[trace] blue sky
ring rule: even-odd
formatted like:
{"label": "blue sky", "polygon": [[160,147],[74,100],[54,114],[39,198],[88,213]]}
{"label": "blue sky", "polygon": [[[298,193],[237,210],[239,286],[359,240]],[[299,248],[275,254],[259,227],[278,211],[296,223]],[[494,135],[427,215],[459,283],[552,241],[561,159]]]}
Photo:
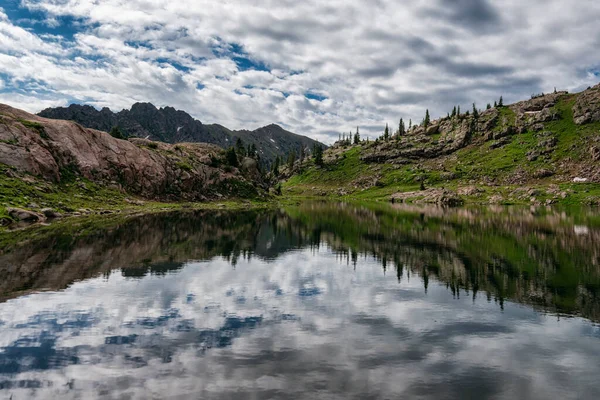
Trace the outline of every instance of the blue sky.
{"label": "blue sky", "polygon": [[250,3],[243,0],[178,2],[158,0],[8,0],[0,1],[0,101],[35,113],[46,107],[82,103],[119,110],[139,101],[183,109],[205,123],[219,123],[234,129],[252,129],[275,122],[295,132],[329,142],[358,125],[365,135],[378,135],[387,122],[394,127],[401,117],[419,122],[428,107],[434,117],[444,115],[457,103],[468,109],[474,101],[481,107],[503,95],[508,102],[556,88],[576,91],[598,83],[600,67],[600,23],[600,5],[597,1],[583,0],[571,5],[561,0],[504,1],[474,0],[352,1],[318,1],[264,0]]}

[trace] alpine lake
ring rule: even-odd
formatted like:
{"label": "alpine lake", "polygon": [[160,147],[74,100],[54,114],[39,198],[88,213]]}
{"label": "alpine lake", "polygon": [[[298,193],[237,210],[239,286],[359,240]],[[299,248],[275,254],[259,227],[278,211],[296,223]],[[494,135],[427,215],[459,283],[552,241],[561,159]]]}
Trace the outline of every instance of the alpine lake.
{"label": "alpine lake", "polygon": [[180,211],[72,224],[65,221],[46,227],[6,233],[0,240],[0,399],[519,399],[600,399],[600,213],[593,209],[559,209],[518,207],[444,208],[403,205],[307,202],[274,210],[216,211]]}

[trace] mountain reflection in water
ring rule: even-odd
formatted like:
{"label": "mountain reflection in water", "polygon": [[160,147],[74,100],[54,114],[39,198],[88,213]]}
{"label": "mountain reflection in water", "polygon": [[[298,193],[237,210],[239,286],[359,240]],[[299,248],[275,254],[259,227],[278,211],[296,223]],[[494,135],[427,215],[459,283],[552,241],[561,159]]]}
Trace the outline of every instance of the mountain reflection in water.
{"label": "mountain reflection in water", "polygon": [[599,398],[597,358],[600,354],[600,264],[600,221],[591,211],[563,212],[517,208],[446,209],[383,205],[370,207],[319,201],[276,211],[204,211],[149,215],[104,224],[56,225],[27,234],[27,243],[13,244],[4,237],[0,256],[0,398],[197,398],[395,398],[403,396],[428,399]]}

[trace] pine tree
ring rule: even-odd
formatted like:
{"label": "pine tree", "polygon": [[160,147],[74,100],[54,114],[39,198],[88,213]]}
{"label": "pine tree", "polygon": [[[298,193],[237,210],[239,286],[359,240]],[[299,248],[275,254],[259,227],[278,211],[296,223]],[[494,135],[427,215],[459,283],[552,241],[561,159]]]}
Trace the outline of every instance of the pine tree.
{"label": "pine tree", "polygon": [[498,106],[496,101],[494,101],[494,103],[493,108],[497,108],[497,106]]}
{"label": "pine tree", "polygon": [[474,119],[478,119],[479,117],[479,113],[476,107],[476,105],[477,104],[473,103],[473,110],[472,112]]}
{"label": "pine tree", "polygon": [[323,166],[323,150],[320,144],[315,144],[313,150],[313,155],[315,160],[315,164],[318,166]]}
{"label": "pine tree", "polygon": [[236,145],[236,152],[242,157],[244,157],[246,154],[246,150],[242,140],[240,139],[242,138],[237,138]]}
{"label": "pine tree", "polygon": [[110,131],[110,135],[113,137],[117,139],[125,139],[124,135],[123,134],[118,126],[114,126]]}
{"label": "pine tree", "polygon": [[428,108],[426,111],[425,117],[423,121],[423,125],[426,130],[430,123],[430,116]]}
{"label": "pine tree", "polygon": [[273,165],[272,171],[275,176],[278,176],[279,174],[280,159],[279,156],[277,156]]}
{"label": "pine tree", "polygon": [[404,136],[406,133],[406,128],[403,119],[401,118],[399,123],[399,127],[398,136]]}
{"label": "pine tree", "polygon": [[454,105],[451,116],[452,118],[456,117],[457,113],[457,107],[455,106]]}
{"label": "pine tree", "polygon": [[384,136],[383,137],[385,141],[388,141],[389,137],[389,128],[387,122],[386,125],[384,132]]}
{"label": "pine tree", "polygon": [[227,150],[226,155],[226,160],[227,164],[233,167],[238,167],[239,164],[238,161],[237,155],[235,150],[232,146]]}
{"label": "pine tree", "polygon": [[409,129],[408,127],[409,131],[412,129],[412,119],[409,119]]}
{"label": "pine tree", "polygon": [[461,113],[460,109],[460,105],[458,105],[457,108],[457,113],[456,115],[460,117]]}
{"label": "pine tree", "polygon": [[354,136],[354,144],[356,145],[360,143],[360,136],[359,129],[357,126],[356,132]]}
{"label": "pine tree", "polygon": [[294,150],[292,150],[288,156],[287,165],[288,163],[288,168],[290,171],[293,170],[294,164],[296,160],[296,154]]}
{"label": "pine tree", "polygon": [[489,103],[487,103],[486,109],[489,110],[491,109],[491,104]]}
{"label": "pine tree", "polygon": [[503,98],[501,95],[498,103],[499,108],[500,107],[503,107]]}

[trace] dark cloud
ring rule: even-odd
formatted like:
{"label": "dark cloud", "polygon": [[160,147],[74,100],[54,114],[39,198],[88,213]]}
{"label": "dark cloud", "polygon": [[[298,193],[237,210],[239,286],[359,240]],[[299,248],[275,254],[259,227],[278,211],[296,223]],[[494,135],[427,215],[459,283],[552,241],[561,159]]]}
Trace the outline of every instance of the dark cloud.
{"label": "dark cloud", "polygon": [[462,29],[480,33],[498,32],[507,28],[502,26],[500,12],[487,0],[438,0],[437,5],[433,7],[429,7],[421,11],[421,16],[428,18],[438,18],[446,21]]}

